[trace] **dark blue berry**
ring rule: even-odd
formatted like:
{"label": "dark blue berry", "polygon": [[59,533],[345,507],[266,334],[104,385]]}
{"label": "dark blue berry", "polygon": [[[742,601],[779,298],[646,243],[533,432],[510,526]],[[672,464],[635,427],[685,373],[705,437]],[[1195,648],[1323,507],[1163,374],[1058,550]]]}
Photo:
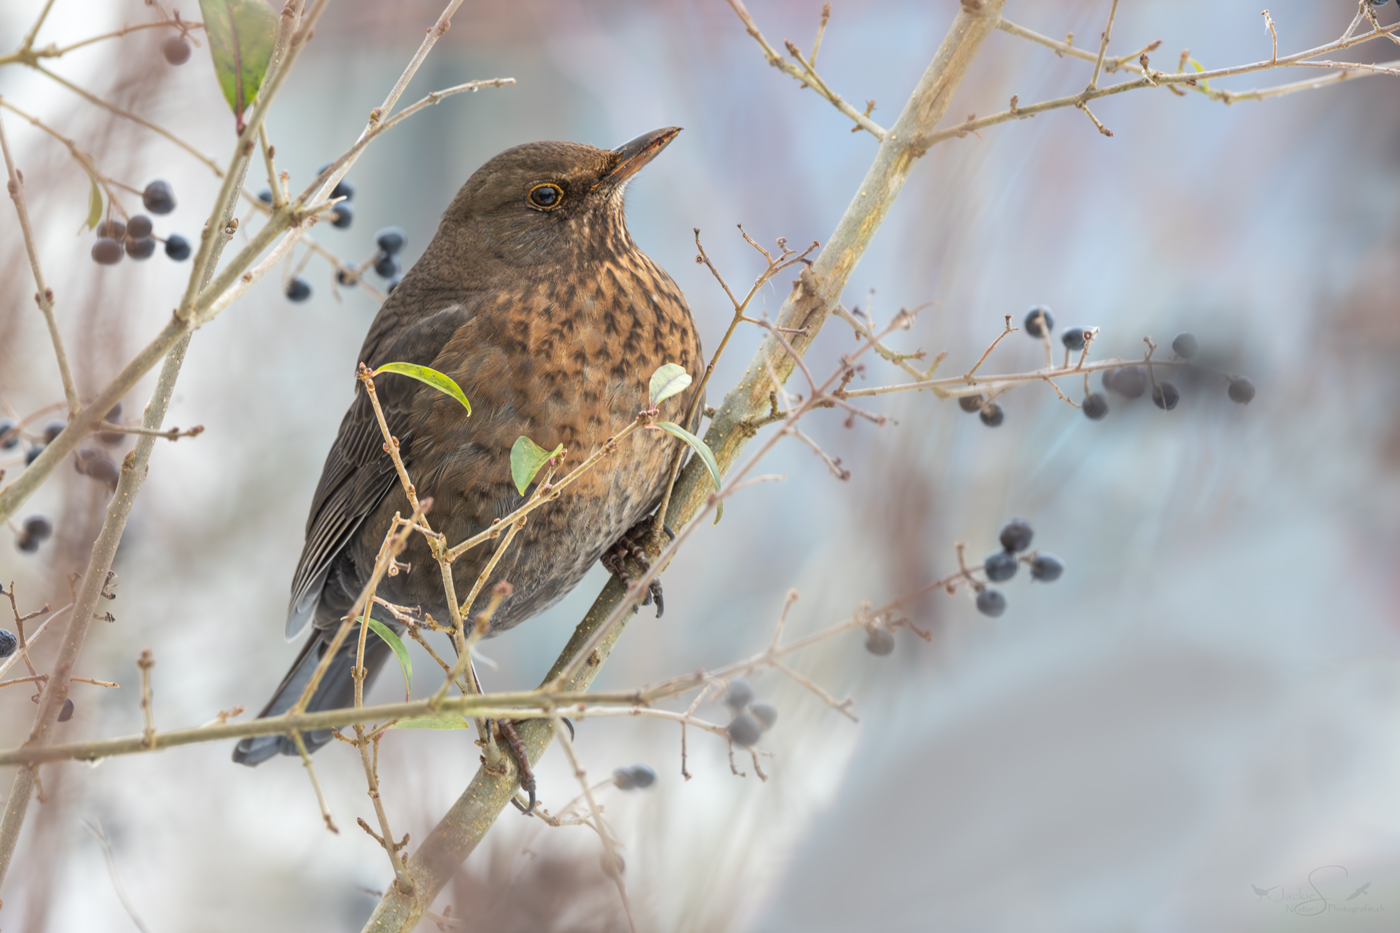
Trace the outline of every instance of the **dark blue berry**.
{"label": "dark blue berry", "polygon": [[1053,331],[1054,321],[1048,306],[1036,306],[1029,310],[1025,316],[1024,325],[1026,332],[1031,336],[1038,339]]}
{"label": "dark blue berry", "polygon": [[0,658],[8,658],[14,653],[18,646],[18,641],[15,635],[11,632],[4,629],[0,629]]}
{"label": "dark blue berry", "polygon": [[1240,404],[1248,404],[1255,396],[1255,386],[1249,378],[1243,376],[1232,378],[1227,389],[1230,400]]}
{"label": "dark blue berry", "polygon": [[139,239],[151,236],[153,229],[153,224],[149,216],[142,214],[131,216],[128,222],[125,233],[126,237],[132,239]]}
{"label": "dark blue berry", "polygon": [[991,617],[999,617],[1004,613],[1007,604],[1004,595],[996,589],[986,588],[976,596],[976,608],[984,615]]}
{"label": "dark blue berry", "polygon": [[963,396],[959,398],[959,405],[963,412],[974,413],[980,411],[985,402],[984,396],[983,395]]}
{"label": "dark blue berry", "polygon": [[1000,405],[994,403],[990,403],[981,408],[980,414],[981,422],[990,427],[996,427],[1002,424],[1004,420],[1004,412]]}
{"label": "dark blue berry", "polygon": [[989,580],[993,582],[1003,582],[1015,576],[1020,562],[1012,551],[1003,550],[995,553],[987,558],[984,564],[984,570]]}
{"label": "dark blue berry", "polygon": [[113,265],[120,261],[124,253],[121,243],[116,239],[108,237],[99,237],[94,243],[91,249],[91,258],[99,264],[108,265]]}
{"label": "dark blue berry", "polygon": [[172,234],[167,237],[165,244],[165,254],[174,261],[183,261],[191,256],[191,247],[189,242],[182,236],[178,234]]}
{"label": "dark blue berry", "polygon": [[406,236],[403,230],[397,227],[389,227],[381,230],[376,234],[376,244],[381,251],[390,255],[394,255],[401,251],[406,244]]}
{"label": "dark blue berry", "polygon": [[895,640],[892,632],[882,627],[877,627],[868,631],[865,647],[869,653],[879,656],[886,656],[892,653],[895,647]]}
{"label": "dark blue berry", "polygon": [[1187,360],[1192,359],[1198,351],[1198,340],[1191,332],[1182,332],[1175,337],[1172,343],[1172,348],[1176,355],[1182,359]]}
{"label": "dark blue berry", "polygon": [[332,226],[338,229],[346,229],[350,227],[353,221],[353,207],[346,200],[338,203],[331,208]]}
{"label": "dark blue berry", "polygon": [[43,440],[45,444],[52,443],[66,427],[65,422],[59,421],[51,421],[45,427],[43,433]]}
{"label": "dark blue berry", "polygon": [[134,260],[144,260],[149,258],[154,254],[156,247],[156,241],[150,237],[135,239],[128,237],[125,241],[125,252]]}
{"label": "dark blue berry", "polygon": [[748,706],[753,700],[754,692],[750,683],[745,678],[735,678],[729,682],[726,693],[725,702],[734,712],[739,712]]}
{"label": "dark blue berry", "polygon": [[392,293],[402,280],[402,276],[396,277],[390,280],[386,283],[386,293]]}
{"label": "dark blue berry", "polygon": [[778,718],[778,711],[776,706],[770,703],[762,702],[752,704],[750,712],[761,724],[765,730],[771,729],[775,724]]}
{"label": "dark blue berry", "polygon": [[0,449],[10,450],[16,447],[21,439],[18,422],[7,418],[0,421]]}
{"label": "dark blue berry", "polygon": [[656,775],[653,769],[644,764],[637,764],[632,766],[615,769],[613,775],[615,785],[621,790],[643,789],[650,786],[656,781]]}
{"label": "dark blue berry", "polygon": [[347,200],[352,200],[355,193],[355,185],[347,179],[342,178],[331,192],[330,198],[343,198]]}
{"label": "dark blue berry", "polygon": [[264,188],[259,191],[256,198],[261,202],[269,205],[273,203],[273,196],[271,190],[268,188]]}
{"label": "dark blue berry", "polygon": [[25,464],[27,466],[37,459],[44,449],[46,445],[42,444],[35,444],[26,451]]}
{"label": "dark blue berry", "polygon": [[399,262],[394,256],[383,252],[377,259],[374,267],[377,274],[386,279],[392,279],[400,273],[401,269]]}
{"label": "dark blue berry", "polygon": [[999,540],[1005,550],[1009,552],[1018,552],[1026,549],[1032,542],[1034,531],[1027,521],[1021,518],[1012,518],[1001,530],[999,534]]}
{"label": "dark blue berry", "polygon": [[72,719],[75,709],[74,704],[71,698],[66,698],[57,718],[57,722],[66,722]]}
{"label": "dark blue berry", "polygon": [[36,514],[27,517],[22,527],[23,533],[32,537],[39,541],[47,540],[52,534],[53,528],[51,523],[45,516]]}
{"label": "dark blue berry", "polygon": [[747,712],[743,712],[736,716],[730,723],[727,728],[728,735],[734,743],[744,747],[749,747],[757,743],[762,734],[762,727],[756,718]]}
{"label": "dark blue berry", "polygon": [[1072,351],[1081,351],[1085,345],[1090,332],[1083,328],[1070,328],[1063,332],[1061,338],[1062,342],[1066,348]]}
{"label": "dark blue berry", "polygon": [[162,53],[169,64],[177,66],[183,64],[188,61],[192,53],[192,47],[182,34],[167,38],[161,44]]}
{"label": "dark blue berry", "polygon": [[1030,568],[1032,579],[1044,582],[1052,582],[1056,580],[1062,575],[1064,567],[1061,561],[1052,554],[1037,554],[1031,559]]}
{"label": "dark blue berry", "polygon": [[287,284],[285,293],[287,298],[294,302],[301,302],[307,300],[311,294],[311,285],[303,278],[297,275]]}
{"label": "dark blue berry", "polygon": [[1180,394],[1178,390],[1172,383],[1163,381],[1153,388],[1152,396],[1154,404],[1161,409],[1169,411],[1176,407],[1180,399]]}
{"label": "dark blue berry", "polygon": [[1146,372],[1140,367],[1132,366],[1118,370],[1110,384],[1106,383],[1106,387],[1130,399],[1135,399],[1143,395],[1149,382]]}
{"label": "dark blue berry", "polygon": [[161,180],[152,181],[144,190],[142,198],[144,207],[152,213],[160,215],[167,214],[174,210],[176,204],[171,187],[168,182]]}
{"label": "dark blue berry", "polygon": [[95,231],[97,236],[101,238],[105,237],[120,241],[126,234],[126,226],[124,222],[118,219],[108,219],[99,223]]}
{"label": "dark blue berry", "polygon": [[1103,394],[1091,391],[1084,399],[1081,405],[1081,411],[1091,420],[1100,420],[1107,415],[1109,408],[1106,398]]}

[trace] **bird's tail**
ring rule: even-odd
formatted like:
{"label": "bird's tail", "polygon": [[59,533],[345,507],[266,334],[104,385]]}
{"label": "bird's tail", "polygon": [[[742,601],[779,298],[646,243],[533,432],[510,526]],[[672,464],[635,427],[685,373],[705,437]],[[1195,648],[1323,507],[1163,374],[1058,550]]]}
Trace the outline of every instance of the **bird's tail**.
{"label": "bird's tail", "polygon": [[[308,712],[351,707],[354,701],[354,681],[352,673],[357,653],[357,629],[352,632],[330,663],[316,691],[307,706]],[[285,713],[295,704],[309,682],[328,646],[327,633],[314,631],[272,698],[257,718],[264,718]],[[277,754],[299,755],[296,743],[287,735],[266,735],[243,738],[236,747],[232,756],[235,762],[254,767]],[[376,636],[366,641],[364,658],[366,670],[365,691],[369,689],[390,653],[388,645]],[[303,732],[302,738],[308,752],[313,752],[332,739],[331,730]]]}

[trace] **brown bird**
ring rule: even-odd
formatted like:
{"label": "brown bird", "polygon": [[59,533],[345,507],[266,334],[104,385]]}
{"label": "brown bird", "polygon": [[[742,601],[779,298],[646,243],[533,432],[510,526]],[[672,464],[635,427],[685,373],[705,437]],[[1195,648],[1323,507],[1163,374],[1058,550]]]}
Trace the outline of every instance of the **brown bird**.
{"label": "brown bird", "polygon": [[[548,450],[563,443],[571,463],[581,462],[649,407],[648,378],[659,366],[673,361],[694,375],[702,361],[698,335],[685,299],[671,277],[637,248],[624,223],[623,199],[627,182],[681,131],[675,127],[654,131],[612,151],[574,143],[541,141],[507,150],[476,170],[447,209],[432,243],[380,308],[358,358],[372,368],[394,360],[427,365],[454,378],[473,405],[470,417],[457,401],[419,382],[393,374],[376,379],[377,393],[418,495],[433,498],[430,521],[453,544],[479,532],[524,503],[511,478],[508,453],[522,434]],[[289,640],[311,624],[312,635],[261,716],[281,714],[293,705],[367,581],[393,516],[411,512],[363,386],[357,392],[328,456],[311,508],[285,626]],[[558,602],[613,545],[657,507],[678,441],[658,431],[639,431],[556,501],[531,514],[469,612],[482,608],[495,581],[507,580],[514,589],[491,617],[491,635],[511,628]],[[441,621],[450,618],[438,567],[421,535],[414,534],[401,558],[411,569],[383,579],[377,594],[397,605],[418,607]],[[330,665],[307,709],[312,711],[353,706],[355,642],[353,635]],[[235,748],[234,761],[254,766],[276,754],[297,755],[296,745],[286,736],[246,737]],[[459,599],[468,593],[501,539],[468,552],[452,566]],[[683,421],[695,387],[661,403],[661,419]],[[364,661],[372,679],[390,655],[382,640],[369,638]],[[303,736],[309,750],[330,741],[329,730]],[[376,605],[373,617],[397,629],[393,616]]]}

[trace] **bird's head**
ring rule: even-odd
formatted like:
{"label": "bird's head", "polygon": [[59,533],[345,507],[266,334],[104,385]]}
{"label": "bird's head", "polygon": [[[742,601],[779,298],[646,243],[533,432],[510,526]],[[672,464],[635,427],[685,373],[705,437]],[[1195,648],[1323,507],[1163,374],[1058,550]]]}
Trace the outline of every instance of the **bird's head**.
{"label": "bird's head", "polygon": [[680,128],[668,127],[643,135],[612,151],[570,142],[538,142],[517,146],[494,157],[475,172],[459,192],[444,216],[444,223],[466,233],[476,248],[511,267],[560,262],[571,256],[586,259],[593,251],[622,250],[630,246],[623,216],[623,194],[629,180],[679,134]]}

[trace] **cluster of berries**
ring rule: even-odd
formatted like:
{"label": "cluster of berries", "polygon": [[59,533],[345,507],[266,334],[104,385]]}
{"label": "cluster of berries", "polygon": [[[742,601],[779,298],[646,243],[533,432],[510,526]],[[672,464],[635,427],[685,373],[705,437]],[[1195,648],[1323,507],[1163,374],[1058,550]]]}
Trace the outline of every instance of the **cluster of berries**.
{"label": "cluster of berries", "polygon": [[[157,242],[163,242],[166,255],[174,261],[183,261],[191,255],[191,244],[180,234],[172,234],[164,238],[153,235],[153,222],[147,214],[132,215],[125,223],[110,217],[98,224],[96,230],[97,238],[91,249],[91,258],[101,265],[115,265],[126,255],[135,260],[145,260],[154,254]],[[150,183],[143,192],[143,206],[153,214],[163,215],[175,210],[175,200],[170,186],[166,181],[157,180]]]}
{"label": "cluster of berries", "polygon": [[619,789],[625,791],[650,787],[655,781],[657,776],[653,769],[644,764],[637,764],[627,767],[616,768],[612,773],[614,784]]}
{"label": "cluster of berries", "polygon": [[[1064,570],[1064,564],[1054,555],[1035,552],[1022,554],[1029,546],[1033,537],[1033,529],[1024,519],[1014,518],[1003,527],[998,537],[1003,549],[986,558],[982,568],[990,582],[999,583],[1012,579],[1023,562],[1029,565],[1031,578],[1043,582],[1052,582],[1060,578]],[[1000,617],[1005,611],[1007,602],[1003,593],[995,588],[983,587],[977,592],[976,605],[979,612],[990,617]]]}
{"label": "cluster of berries", "polygon": [[[1104,371],[1102,378],[1103,388],[1131,400],[1141,397],[1151,384],[1152,401],[1158,408],[1169,411],[1176,407],[1181,398],[1179,389],[1169,381],[1154,381],[1143,366],[1130,366],[1119,369]],[[983,423],[990,427],[997,427],[1004,422],[1004,412],[1000,405],[980,395],[960,397],[959,404],[964,412],[979,413]],[[1048,306],[1035,306],[1028,311],[1024,320],[1024,331],[1034,339],[1043,340],[1054,330],[1054,319]],[[1243,376],[1228,376],[1227,396],[1236,403],[1247,404],[1254,398],[1255,388],[1251,380]],[[1081,352],[1094,337],[1095,328],[1073,327],[1062,332],[1061,342],[1069,352]],[[1086,394],[1080,406],[1086,417],[1095,421],[1103,419],[1109,412],[1108,398],[1102,393],[1090,391]],[[1197,338],[1189,332],[1182,332],[1173,339],[1172,348],[1177,361],[1190,361],[1197,355],[1199,348]]]}
{"label": "cluster of berries", "polygon": [[16,547],[23,553],[33,553],[37,551],[41,543],[52,535],[53,531],[52,523],[45,516],[35,514],[25,519],[16,538]]}
{"label": "cluster of berries", "polygon": [[734,743],[749,748],[758,742],[763,732],[772,728],[778,719],[778,709],[772,704],[764,702],[754,703],[754,691],[748,681],[742,678],[735,678],[728,683],[725,702],[734,716],[727,728],[728,735]]}

